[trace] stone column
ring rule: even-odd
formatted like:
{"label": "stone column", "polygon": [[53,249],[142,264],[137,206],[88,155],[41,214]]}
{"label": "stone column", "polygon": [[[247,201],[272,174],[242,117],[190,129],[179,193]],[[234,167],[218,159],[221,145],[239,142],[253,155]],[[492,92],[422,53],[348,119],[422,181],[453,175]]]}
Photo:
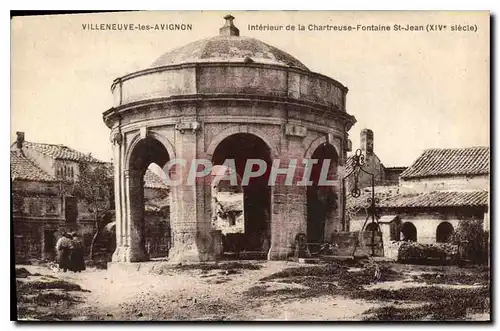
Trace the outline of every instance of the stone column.
{"label": "stone column", "polygon": [[279,175],[277,180],[273,189],[272,198],[271,237],[271,246],[268,255],[268,260],[282,260],[294,254],[293,247],[296,236],[301,233],[307,234],[307,201],[306,186],[297,184],[302,178],[304,171],[303,155],[305,150],[302,143],[302,139],[305,134],[305,129],[298,125],[286,124],[285,131],[287,143],[285,146],[286,150],[282,151],[282,158],[280,164],[280,168],[288,168],[290,159],[297,160],[295,171],[295,177],[291,185],[286,185],[285,180],[285,175]]}
{"label": "stone column", "polygon": [[268,260],[282,260],[293,255],[293,246],[297,235],[301,233],[307,234],[306,209],[307,198],[306,197],[306,187],[278,185],[274,187],[273,198],[273,212],[271,224],[271,246],[268,255]]}
{"label": "stone column", "polygon": [[126,229],[127,223],[125,205],[126,207],[125,198],[126,194],[124,184],[123,158],[124,148],[122,141],[122,133],[116,133],[111,136],[111,140],[113,148],[114,172],[115,211],[115,221],[116,243],[116,248],[111,260],[114,262],[128,262],[127,257],[127,242],[126,238],[128,234]]}
{"label": "stone column", "polygon": [[177,152],[177,158],[185,160],[185,166],[177,167],[176,175],[182,180],[182,184],[172,187],[171,192],[176,205],[175,212],[171,228],[173,239],[172,241],[173,245],[169,253],[169,260],[174,263],[181,262],[201,262],[215,259],[212,253],[210,235],[210,216],[206,214],[205,201],[205,192],[211,188],[204,180],[197,180],[194,185],[187,182],[191,165],[198,155],[197,150],[198,145],[197,138],[199,124],[195,121],[178,124],[176,128],[175,148]]}
{"label": "stone column", "polygon": [[127,236],[125,237],[126,241],[126,262],[136,262],[147,261],[149,258],[145,250],[144,229],[144,180],[143,178],[144,172],[140,170],[129,170],[125,172],[125,180],[126,188],[128,193],[126,198],[128,209],[126,215],[127,221],[126,228]]}

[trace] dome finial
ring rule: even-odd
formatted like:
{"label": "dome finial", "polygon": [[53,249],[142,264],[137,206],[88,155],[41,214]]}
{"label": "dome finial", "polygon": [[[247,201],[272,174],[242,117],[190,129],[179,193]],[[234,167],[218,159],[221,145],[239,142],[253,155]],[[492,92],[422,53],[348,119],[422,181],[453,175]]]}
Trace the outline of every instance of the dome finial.
{"label": "dome finial", "polygon": [[223,17],[226,21],[224,26],[219,29],[219,35],[230,36],[239,36],[239,29],[233,24],[234,16],[233,16],[229,14]]}

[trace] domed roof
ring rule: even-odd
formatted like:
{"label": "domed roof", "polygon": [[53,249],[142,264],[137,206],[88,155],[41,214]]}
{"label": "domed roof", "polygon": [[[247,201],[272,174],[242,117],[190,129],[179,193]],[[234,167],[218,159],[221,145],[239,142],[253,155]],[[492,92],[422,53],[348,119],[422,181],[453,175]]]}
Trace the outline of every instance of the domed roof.
{"label": "domed roof", "polygon": [[289,67],[294,67],[309,71],[307,67],[298,60],[289,54],[275,47],[253,38],[239,36],[239,31],[233,24],[234,17],[228,15],[224,17],[227,23],[219,30],[221,35],[193,42],[186,45],[163,54],[152,64],[151,68],[177,64],[190,63],[223,62],[237,62],[271,64],[279,65]]}

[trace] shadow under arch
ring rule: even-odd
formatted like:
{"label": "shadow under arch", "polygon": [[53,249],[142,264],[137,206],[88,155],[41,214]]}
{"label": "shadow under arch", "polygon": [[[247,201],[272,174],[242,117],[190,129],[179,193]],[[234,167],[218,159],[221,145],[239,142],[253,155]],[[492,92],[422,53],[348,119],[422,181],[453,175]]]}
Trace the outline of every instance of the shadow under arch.
{"label": "shadow under arch", "polygon": [[[310,180],[313,184],[307,186],[307,242],[311,244],[310,251],[315,253],[315,249],[319,249],[319,245],[326,241],[325,234],[325,228],[327,223],[333,216],[338,207],[338,193],[334,187],[327,185],[321,182],[322,179],[333,180],[337,179],[337,172],[339,161],[339,156],[334,146],[327,142],[323,142],[312,152],[311,159],[319,161],[313,165],[310,174]],[[328,161],[329,163],[328,168],[326,168]]]}
{"label": "shadow under arch", "polygon": [[[268,183],[272,164],[271,147],[260,137],[251,133],[242,133],[238,132],[225,137],[214,149],[212,155],[212,163],[214,166],[228,165],[227,160],[234,160],[234,170],[239,178],[245,179],[244,173],[249,159],[258,159],[264,161],[266,165],[266,170],[262,175],[252,178],[246,183],[238,182],[238,187],[240,184],[243,194],[243,214],[244,224],[242,233],[234,233],[223,236],[223,248],[225,253],[231,253],[238,254],[244,252],[265,256],[267,255],[269,249],[271,238],[270,228],[271,216],[271,196],[272,190]],[[254,165],[251,170],[258,171],[258,166]]]}
{"label": "shadow under arch", "polygon": [[149,254],[146,248],[145,209],[145,175],[148,168],[151,164],[155,164],[159,167],[163,169],[170,159],[170,155],[165,145],[157,139],[152,136],[137,140],[130,148],[130,154],[128,160],[126,174],[125,178],[128,182],[127,189],[127,198],[129,211],[128,214],[128,223],[130,228],[129,235],[131,244],[130,257],[130,262],[135,262],[144,261],[149,259]]}

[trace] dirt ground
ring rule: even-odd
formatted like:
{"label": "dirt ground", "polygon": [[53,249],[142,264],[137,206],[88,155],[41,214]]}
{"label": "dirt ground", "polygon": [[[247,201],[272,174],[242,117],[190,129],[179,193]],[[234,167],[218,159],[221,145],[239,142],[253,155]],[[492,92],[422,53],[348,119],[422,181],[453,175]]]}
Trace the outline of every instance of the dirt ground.
{"label": "dirt ground", "polygon": [[247,320],[481,320],[490,320],[489,270],[485,268],[434,267],[370,262],[334,262],[318,265],[305,265],[292,262],[256,261],[241,261],[202,265],[168,266],[152,271],[123,271],[115,272],[90,268],[81,273],[61,273],[44,266],[16,265],[17,280],[18,318],[22,320]]}

